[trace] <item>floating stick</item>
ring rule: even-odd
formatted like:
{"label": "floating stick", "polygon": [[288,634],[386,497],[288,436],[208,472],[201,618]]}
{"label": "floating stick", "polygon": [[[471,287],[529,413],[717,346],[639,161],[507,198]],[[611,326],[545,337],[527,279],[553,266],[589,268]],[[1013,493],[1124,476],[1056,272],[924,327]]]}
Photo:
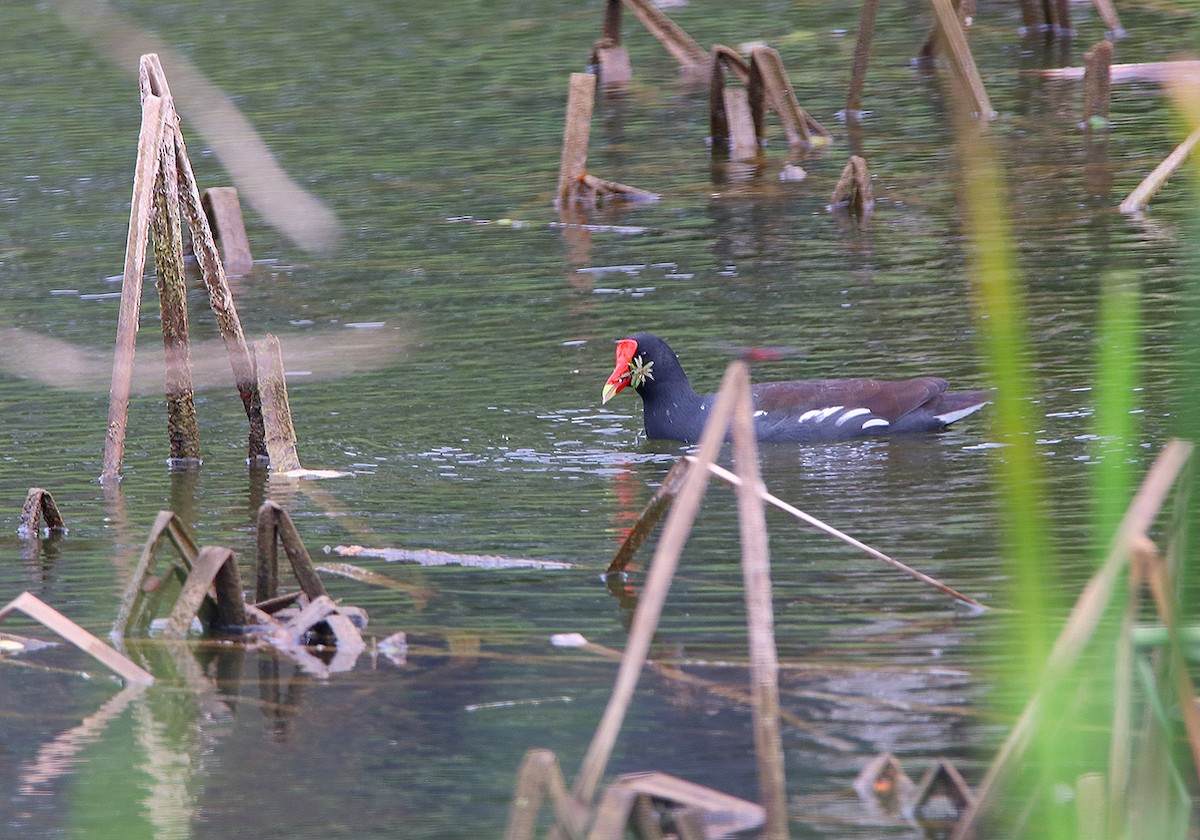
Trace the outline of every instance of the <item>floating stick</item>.
{"label": "floating stick", "polygon": [[1122,202],[1119,207],[1121,213],[1133,213],[1144,209],[1152,198],[1165,184],[1170,177],[1188,157],[1200,141],[1200,128],[1197,128],[1164,159]]}
{"label": "floating stick", "polygon": [[[906,574],[941,591],[950,596],[977,609],[988,609],[985,605],[970,597],[962,594],[928,575],[924,574],[854,538],[763,490],[763,498],[767,503],[864,552],[891,565]],[[708,466],[709,471],[728,483],[736,485],[740,480],[736,475],[715,464]],[[686,456],[688,461],[695,463],[696,459],[691,456]]]}
{"label": "floating stick", "polygon": [[609,89],[627,86],[632,80],[632,71],[629,56],[625,47],[603,38],[594,44],[591,62],[597,69],[600,85],[604,88]]}
{"label": "floating stick", "polygon": [[0,609],[0,622],[13,611],[18,611],[41,624],[92,657],[130,683],[147,684],[155,682],[153,676],[120,653],[49,605],[30,593],[24,592]]}

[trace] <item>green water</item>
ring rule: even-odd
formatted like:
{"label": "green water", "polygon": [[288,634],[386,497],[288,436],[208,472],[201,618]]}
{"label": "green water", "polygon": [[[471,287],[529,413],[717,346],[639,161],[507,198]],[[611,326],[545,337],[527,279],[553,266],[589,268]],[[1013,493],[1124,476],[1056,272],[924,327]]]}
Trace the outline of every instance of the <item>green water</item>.
{"label": "green water", "polygon": [[[857,150],[869,160],[878,204],[872,226],[860,231],[826,212],[827,199],[851,149],[841,109],[858,15],[835,4],[694,3],[670,13],[702,44],[767,40],[780,50],[802,103],[836,135],[831,149],[803,163],[807,181],[778,181],[788,151],[774,122],[764,170],[750,181],[709,159],[705,86],[689,84],[631,17],[624,24],[636,80],[627,92],[598,101],[588,170],[662,194],[660,203],[593,217],[623,231],[562,230],[553,205],[567,76],[587,63],[602,4],[241,3],[220,6],[115,2],[108,7],[193,64],[232,99],[288,174],[335,213],[343,236],[336,250],[310,253],[245,208],[256,268],[234,286],[240,316],[251,338],[273,331],[308,354],[291,358],[290,398],[305,466],[353,473],[314,485],[279,482],[245,467],[245,420],[219,350],[198,400],[204,467],[188,474],[168,471],[163,409],[151,367],[132,406],[123,480],[116,490],[99,486],[119,285],[138,122],[135,72],[84,32],[89,4],[4,5],[0,19],[0,328],[7,337],[0,393],[0,602],[28,589],[103,637],[156,512],[174,509],[200,539],[252,557],[257,506],[268,497],[285,504],[317,559],[326,545],[415,548],[569,562],[569,571],[420,568],[367,558],[342,558],[410,587],[402,591],[330,576],[330,593],[371,613],[370,636],[408,633],[407,661],[363,655],[354,671],[317,680],[269,651],[217,645],[147,654],[161,680],[147,695],[114,704],[119,687],[70,650],[25,657],[58,671],[0,663],[0,835],[18,837],[488,837],[502,834],[515,773],[527,748],[551,747],[572,780],[613,683],[615,664],[591,653],[551,648],[550,634],[572,631],[619,650],[629,615],[599,579],[622,535],[681,449],[642,440],[636,398],[598,405],[617,337],[647,329],[670,338],[700,391],[715,389],[724,365],[747,346],[783,347],[783,359],[755,366],[756,379],[935,373],[964,388],[986,387],[970,301],[944,80],[908,64],[930,25],[919,2],[882,9]],[[1038,436],[1066,586],[1074,593],[1093,561],[1086,490],[1092,479],[1092,335],[1104,271],[1116,267],[1140,280],[1147,350],[1135,403],[1143,447],[1130,455],[1140,472],[1170,429],[1184,186],[1171,183],[1142,221],[1122,218],[1114,207],[1175,141],[1155,85],[1118,85],[1105,155],[1089,164],[1078,123],[1079,83],[1041,80],[1027,70],[1075,63],[1103,30],[1088,8],[1076,5],[1080,35],[1068,48],[1018,38],[1015,5],[981,12],[971,39],[999,117],[992,128],[1007,169],[1029,309]],[[776,513],[769,516],[784,708],[808,724],[784,730],[794,836],[915,836],[911,825],[873,813],[846,790],[867,757],[890,749],[916,777],[937,756],[953,757],[973,783],[1001,729],[984,714],[993,621],[959,615],[946,599]],[[763,479],[776,495],[990,604],[1003,593],[988,424],[978,416],[938,437],[763,451]],[[608,771],[658,769],[747,798],[757,798],[748,708],[647,672]],[[684,556],[653,651],[697,675],[742,688],[745,638],[733,495],[714,487]],[[1161,4],[1127,12],[1118,61],[1160,60],[1194,44],[1194,9]],[[50,488],[72,528],[67,537],[31,543],[14,536],[28,487]],[[230,180],[185,117],[184,128],[202,188]],[[198,285],[190,304],[194,338],[211,346],[217,332]],[[20,353],[34,335],[70,342],[80,357]],[[157,304],[147,283],[140,345],[155,345]],[[63,749],[64,734],[97,713],[106,720]]]}

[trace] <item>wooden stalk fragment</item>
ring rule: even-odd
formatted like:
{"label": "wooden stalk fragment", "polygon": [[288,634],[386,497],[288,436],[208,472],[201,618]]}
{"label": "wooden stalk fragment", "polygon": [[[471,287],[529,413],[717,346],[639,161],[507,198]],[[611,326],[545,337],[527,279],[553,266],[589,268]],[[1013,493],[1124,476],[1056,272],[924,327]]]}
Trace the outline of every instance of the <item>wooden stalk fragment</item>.
{"label": "wooden stalk fragment", "polygon": [[1040,27],[1037,9],[1037,0],[1019,0],[1022,18],[1022,28],[1026,34],[1031,33]]}
{"label": "wooden stalk fragment", "polygon": [[689,463],[685,458],[681,458],[674,463],[632,527],[610,564],[605,574],[610,575],[624,572],[632,560],[638,549],[657,524],[662,515],[677,495],[689,468]]}
{"label": "wooden stalk fragment", "polygon": [[26,537],[36,536],[39,532],[39,522],[44,520],[46,528],[63,532],[67,530],[65,521],[53,497],[49,491],[38,487],[32,487],[28,492],[20,517],[17,531],[19,536]]}
{"label": "wooden stalk fragment", "polygon": [[733,70],[745,82],[749,81],[750,72],[749,63],[733,50],[723,45],[714,45],[711,60],[709,92],[710,96],[710,138],[714,152],[732,153],[735,159],[757,156],[759,149],[757,140],[761,133],[761,126],[755,124],[746,93],[742,92],[740,96],[727,96],[731,89],[726,87],[726,69]]}
{"label": "wooden stalk fragment", "polygon": [[1082,127],[1088,130],[1107,127],[1110,123],[1109,114],[1111,91],[1111,71],[1114,48],[1111,41],[1101,40],[1085,53],[1083,118]]}
{"label": "wooden stalk fragment", "polygon": [[1164,159],[1119,205],[1120,213],[1133,213],[1144,209],[1156,194],[1190,155],[1200,141],[1200,128],[1197,128]]}
{"label": "wooden stalk fragment", "polygon": [[620,46],[621,42],[622,13],[623,7],[622,0],[606,0],[604,16],[602,27],[602,39],[605,39],[615,46]]}
{"label": "wooden stalk fragment", "polygon": [[947,46],[948,58],[952,72],[962,90],[968,95],[979,118],[985,121],[992,119],[994,113],[969,47],[964,30],[950,0],[930,0],[943,39]]}
{"label": "wooden stalk fragment", "polygon": [[200,457],[199,436],[191,368],[186,283],[174,135],[169,130],[161,140],[158,173],[155,185],[153,222],[155,259],[164,353],[167,418],[170,463],[174,466],[198,465]]}
{"label": "wooden stalk fragment", "polygon": [[659,200],[659,194],[617,182],[605,180],[585,173],[579,179],[573,191],[573,201],[592,206],[609,198],[634,204],[651,203]]}
{"label": "wooden stalk fragment", "polygon": [[[678,497],[669,512],[651,564],[642,595],[638,603],[612,694],[585,757],[573,790],[573,796],[585,808],[595,801],[596,792],[630,702],[663,608],[671,580],[707,486],[707,473],[704,468],[687,472]],[[732,407],[732,398],[724,383],[701,438],[698,458],[702,466],[714,462],[725,436]]]}
{"label": "wooden stalk fragment", "polygon": [[233,187],[215,187],[205,190],[202,199],[202,203],[216,238],[219,243],[223,266],[227,276],[237,277],[249,273],[253,266],[253,259],[246,231],[237,189]]}
{"label": "wooden stalk fragment", "polygon": [[291,415],[285,379],[285,374],[279,340],[273,335],[269,335],[255,343],[256,363],[259,391],[262,403],[266,446],[270,460],[270,468],[277,472],[285,472],[302,468],[296,449],[297,442]]}
{"label": "wooden stalk fragment", "polygon": [[784,762],[780,724],[780,707],[768,541],[762,495],[765,491],[759,471],[759,457],[752,416],[754,411],[748,368],[743,364],[733,368],[729,383],[735,398],[730,428],[736,472],[741,480],[737,494],[745,605],[747,612],[756,757],[758,765],[760,799],[765,813],[765,824],[762,836],[774,840],[785,840],[789,837]]}
{"label": "wooden stalk fragment", "polygon": [[[504,840],[532,840],[536,827],[536,821],[545,797],[548,792],[559,827],[582,826],[586,821],[586,814],[568,792],[554,751],[543,749],[532,749],[527,751],[518,774]],[[580,835],[567,830],[568,837],[574,838]]]}
{"label": "wooden stalk fragment", "polygon": [[[917,570],[864,543],[784,501],[764,490],[762,496],[764,501],[802,521],[892,566],[905,574],[942,592],[977,610],[986,610],[986,606],[975,599],[960,593],[936,579]],[[716,464],[710,464],[707,470],[730,485],[737,486],[741,480],[737,475]],[[685,460],[695,464],[697,460],[692,456],[685,456]]]}
{"label": "wooden stalk fragment", "polygon": [[108,423],[101,481],[119,481],[126,437],[128,406],[132,385],[132,370],[140,313],[142,278],[144,273],[155,178],[162,139],[166,131],[170,108],[161,96],[152,95],[144,97],[131,205],[112,377]]}
{"label": "wooden stalk fragment", "polygon": [[[787,819],[781,743],[779,739],[779,711],[769,579],[761,502],[748,494],[757,492],[761,483],[756,471],[757,455],[750,414],[749,372],[744,363],[736,362],[729,367],[699,445],[698,468],[687,471],[678,498],[669,513],[634,618],[614,689],[583,763],[573,791],[576,801],[587,808],[593,800],[649,649],[677,563],[705,491],[708,478],[707,465],[713,463],[731,424],[737,463],[749,492],[739,500],[739,518],[742,530],[743,563],[750,628],[755,741],[758,749],[760,788],[766,814],[765,837],[780,838],[787,837]],[[564,826],[568,833],[581,830],[582,824]]]}
{"label": "wooden stalk fragment", "polygon": [[898,759],[891,752],[884,752],[871,759],[860,771],[853,784],[855,791],[861,799],[878,802],[888,814],[898,814],[906,802],[910,802],[916,786],[904,770]]}
{"label": "wooden stalk fragment", "polygon": [[1054,0],[1054,16],[1055,14],[1054,26],[1056,34],[1068,36],[1074,33],[1072,25],[1070,6],[1070,0]]}
{"label": "wooden stalk fragment", "polygon": [[28,592],[24,592],[0,609],[0,621],[16,610],[31,618],[92,657],[130,683],[149,684],[154,681],[153,676],[120,653],[55,609]]}
{"label": "wooden stalk fragment", "polygon": [[950,803],[955,813],[961,813],[967,809],[974,800],[974,795],[956,766],[946,759],[939,759],[925,774],[913,790],[907,816],[911,819],[920,819],[926,807],[935,799],[939,801],[939,808],[944,803]]}
{"label": "wooden stalk fragment", "polygon": [[[831,134],[805,110],[799,104],[779,53],[771,47],[759,46],[752,51],[750,63],[749,96],[756,126],[763,126],[762,109],[764,105],[774,111],[779,119],[790,146],[805,148],[824,145],[830,142]],[[762,90],[762,96],[758,95],[757,90]]]}
{"label": "wooden stalk fragment", "polygon": [[[199,551],[194,540],[171,510],[162,510],[158,515],[150,531],[142,552],[122,599],[111,635],[115,641],[129,635],[139,635],[147,632],[167,590],[164,579],[171,576],[178,585],[182,586],[196,561]],[[157,549],[164,538],[170,541],[178,553],[178,562],[172,562],[171,567],[165,575],[154,575]]]}
{"label": "wooden stalk fragment", "polygon": [[585,173],[590,135],[590,125],[594,104],[596,79],[594,75],[585,73],[572,73],[570,77],[567,107],[558,183],[556,194],[558,203],[562,206],[569,202],[574,186]]}
{"label": "wooden stalk fragment", "polygon": [[247,623],[240,579],[235,554],[228,548],[209,546],[201,549],[162,632],[163,637],[169,639],[185,639],[192,621],[197,615],[204,601],[215,587],[216,612],[214,618],[203,622],[206,631],[228,632]]}
{"label": "wooden stalk fragment", "polygon": [[[225,273],[203,206],[197,182],[186,149],[177,116],[171,108],[170,123],[175,136],[176,157],[182,206],[192,237],[193,248],[209,295],[210,306],[215,316],[229,357],[235,380],[249,422],[248,458],[266,458],[261,405],[254,368],[254,362],[245,338]],[[140,82],[143,98],[153,95],[170,99],[170,89],[157,54],[143,55],[140,66]]]}
{"label": "wooden stalk fragment", "polygon": [[[591,63],[596,69],[600,85],[604,89],[622,88],[628,86],[632,79],[631,63],[626,48],[603,37],[594,44]],[[617,7],[621,8],[618,1]]]}
{"label": "wooden stalk fragment", "polygon": [[[757,135],[754,129],[754,120],[747,90],[743,88],[724,87],[721,92],[722,110],[730,132],[723,147],[727,149],[729,158],[736,161],[753,161],[760,157],[762,152]],[[714,140],[714,150],[720,148]]]}
{"label": "wooden stalk fragment", "polygon": [[1125,37],[1126,32],[1120,20],[1112,0],[1093,0],[1093,5],[1107,28],[1110,35],[1113,40],[1118,40]]}
{"label": "wooden stalk fragment", "polygon": [[623,0],[624,4],[631,10],[647,30],[662,43],[664,47],[676,60],[686,73],[702,74],[707,68],[709,56],[688,34],[649,0]]}
{"label": "wooden stalk fragment", "polygon": [[868,220],[872,214],[874,205],[870,174],[864,159],[857,155],[853,155],[846,164],[831,196],[831,207],[835,209],[843,209],[850,215],[860,222]]}
{"label": "wooden stalk fragment", "polygon": [[278,567],[277,544],[282,543],[301,588],[311,601],[328,594],[291,518],[285,509],[276,502],[268,500],[259,507],[257,538],[257,581],[255,601],[259,603],[278,596]]}
{"label": "wooden stalk fragment", "polygon": [[846,107],[846,119],[857,118],[862,115],[862,97],[865,86],[866,78],[877,15],[879,0],[863,0],[860,15],[860,23],[857,35]]}

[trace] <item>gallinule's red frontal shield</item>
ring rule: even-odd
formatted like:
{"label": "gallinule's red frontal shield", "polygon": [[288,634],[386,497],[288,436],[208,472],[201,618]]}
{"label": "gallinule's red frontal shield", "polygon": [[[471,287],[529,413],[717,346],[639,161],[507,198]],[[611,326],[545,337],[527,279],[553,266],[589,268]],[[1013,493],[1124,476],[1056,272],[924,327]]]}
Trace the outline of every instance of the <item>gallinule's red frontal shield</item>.
{"label": "gallinule's red frontal shield", "polygon": [[[820,442],[909,433],[939,431],[982,408],[990,399],[987,391],[949,392],[946,380],[926,376],[897,381],[850,379],[764,383],[752,386],[756,435],[760,441]],[[677,357],[664,340],[646,332],[618,341],[615,368],[602,389],[602,398],[605,403],[628,385],[634,387],[643,400],[645,431],[649,438],[696,442],[699,438],[716,395],[699,396],[691,386]]]}

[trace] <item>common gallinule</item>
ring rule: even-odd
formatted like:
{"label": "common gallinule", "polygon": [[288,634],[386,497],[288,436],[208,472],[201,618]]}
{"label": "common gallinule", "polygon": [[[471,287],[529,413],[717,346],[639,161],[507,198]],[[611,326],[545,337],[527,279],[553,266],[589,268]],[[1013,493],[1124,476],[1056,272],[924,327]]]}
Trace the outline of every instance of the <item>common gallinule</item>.
{"label": "common gallinule", "polygon": [[[987,391],[947,392],[948,382],[937,377],[920,377],[901,381],[855,379],[777,382],[752,385],[755,429],[759,441],[820,442],[905,433],[938,431],[983,407],[990,400]],[[698,442],[715,395],[699,396],[691,386],[676,355],[662,338],[643,332],[617,342],[616,367],[602,389],[603,403],[631,384],[643,399],[645,432],[649,438]]]}

